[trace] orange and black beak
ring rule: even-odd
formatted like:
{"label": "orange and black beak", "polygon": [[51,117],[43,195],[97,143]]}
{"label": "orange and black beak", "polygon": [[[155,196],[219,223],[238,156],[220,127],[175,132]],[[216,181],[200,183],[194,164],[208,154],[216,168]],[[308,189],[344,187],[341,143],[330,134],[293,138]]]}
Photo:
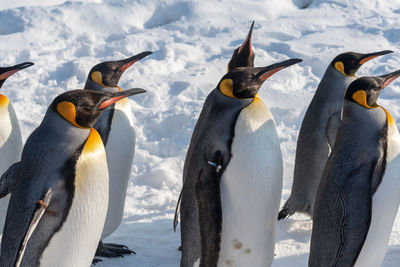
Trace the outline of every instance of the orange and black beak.
{"label": "orange and black beak", "polygon": [[123,72],[136,62],[153,53],[149,51],[144,51],[146,52],[143,52],[131,57],[120,61],[121,66],[122,65],[119,69],[122,73]]}
{"label": "orange and black beak", "polygon": [[21,70],[29,67],[35,64],[31,62],[25,62],[20,64],[19,64],[9,67],[4,67],[0,68],[0,88],[4,82],[7,78],[11,76],[17,72]]}
{"label": "orange and black beak", "polygon": [[359,62],[360,66],[361,65],[376,57],[385,55],[391,53],[393,53],[393,51],[389,50],[385,50],[381,51],[372,53],[364,54],[360,57]]}
{"label": "orange and black beak", "polygon": [[255,69],[259,69],[257,76],[260,82],[263,82],[277,72],[283,69],[298,63],[302,62],[302,59],[290,59],[279,63],[273,64],[269,66],[260,68],[253,68]]}
{"label": "orange and black beak", "polygon": [[400,76],[400,70],[398,70],[391,73],[385,75],[379,76],[382,80],[382,89],[386,87],[393,81]]}
{"label": "orange and black beak", "polygon": [[101,110],[105,109],[113,104],[118,101],[129,96],[140,94],[146,92],[146,90],[139,88],[133,88],[131,89],[130,89],[114,93],[109,93],[109,96],[104,100],[100,103],[99,108]]}

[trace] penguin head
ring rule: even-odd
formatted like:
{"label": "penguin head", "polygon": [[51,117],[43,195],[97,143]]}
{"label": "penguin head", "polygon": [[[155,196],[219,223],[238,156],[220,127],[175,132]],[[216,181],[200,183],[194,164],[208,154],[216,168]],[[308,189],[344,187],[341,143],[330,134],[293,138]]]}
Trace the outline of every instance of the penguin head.
{"label": "penguin head", "polygon": [[228,64],[228,72],[234,68],[239,67],[253,67],[254,65],[254,61],[255,55],[252,49],[251,41],[253,28],[254,24],[254,21],[253,21],[246,39],[245,40],[242,44],[241,46],[234,50],[234,52],[230,61]]}
{"label": "penguin head", "polygon": [[301,59],[291,59],[278,63],[265,67],[259,67],[255,68],[251,67],[239,67],[232,69],[229,73],[225,74],[218,84],[218,88],[221,93],[229,97],[239,99],[250,98],[254,98],[257,94],[259,89],[265,80],[267,79],[275,73],[289,66],[293,65],[302,61]]}
{"label": "penguin head", "polygon": [[50,107],[64,119],[79,128],[92,128],[105,109],[114,103],[126,97],[146,92],[144,89],[137,88],[116,92],[98,91],[90,90],[74,90],[66,92],[56,97],[53,101]]}
{"label": "penguin head", "polygon": [[7,78],[11,76],[17,72],[21,70],[29,67],[35,64],[31,62],[26,62],[19,64],[9,67],[0,67],[0,89]]}
{"label": "penguin head", "polygon": [[368,61],[376,57],[391,53],[394,51],[389,50],[386,50],[382,51],[366,54],[351,52],[347,52],[339,55],[335,57],[333,61],[331,62],[331,66],[341,73],[347,76],[355,76],[356,73],[361,66]]}
{"label": "penguin head", "polygon": [[100,63],[94,66],[90,71],[88,76],[88,80],[90,80],[104,87],[117,87],[120,78],[124,71],[137,61],[140,60],[149,55],[153,52],[146,51],[126,59],[121,60],[117,61],[108,61]]}
{"label": "penguin head", "polygon": [[382,76],[368,77],[363,77],[359,78],[351,83],[348,88],[345,95],[345,99],[358,104],[366,108],[375,108],[379,106],[377,103],[378,98],[383,89],[391,83],[395,79],[400,76],[400,70]]}

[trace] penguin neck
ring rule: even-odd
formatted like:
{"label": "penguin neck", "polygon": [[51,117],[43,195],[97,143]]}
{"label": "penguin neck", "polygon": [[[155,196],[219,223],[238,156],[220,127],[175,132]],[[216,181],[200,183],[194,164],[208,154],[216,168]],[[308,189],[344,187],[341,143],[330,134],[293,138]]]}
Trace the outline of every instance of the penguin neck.
{"label": "penguin neck", "polygon": [[325,80],[331,85],[326,87],[330,90],[340,91],[341,95],[344,96],[344,94],[349,84],[353,81],[357,79],[357,77],[355,76],[348,76],[343,74],[330,65],[329,65],[322,79],[323,80]]}
{"label": "penguin neck", "polygon": [[44,118],[39,128],[43,129],[46,133],[50,134],[56,138],[62,140],[67,143],[75,144],[82,144],[87,138],[89,136],[90,130],[89,128],[79,128],[71,124],[50,108],[49,108],[46,113]]}
{"label": "penguin neck", "polygon": [[85,85],[84,89],[94,90],[96,91],[100,91],[117,92],[121,91],[123,90],[119,87],[118,86],[114,87],[109,87],[101,85],[95,82],[89,78],[88,78]]}
{"label": "penguin neck", "polygon": [[387,122],[387,116],[385,110],[380,107],[372,108],[370,109],[363,107],[360,105],[345,99],[344,101],[342,122],[346,125],[350,125],[352,129],[354,129],[356,133],[361,133],[358,135],[363,136],[371,134],[375,136],[378,133],[384,128]]}

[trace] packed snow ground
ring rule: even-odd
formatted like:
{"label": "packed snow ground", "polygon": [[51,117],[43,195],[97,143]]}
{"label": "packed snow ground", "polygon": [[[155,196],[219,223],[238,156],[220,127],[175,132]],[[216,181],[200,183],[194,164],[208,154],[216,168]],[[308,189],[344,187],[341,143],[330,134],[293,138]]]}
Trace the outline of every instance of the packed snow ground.
{"label": "packed snow ground", "polygon": [[[384,74],[400,68],[400,32],[398,28],[400,20],[400,2],[389,0],[316,0],[306,9],[311,0],[218,1],[212,0],[193,1],[175,0],[162,1],[122,0],[65,1],[61,0],[0,0],[0,66],[6,66],[31,60],[35,65],[17,74],[5,82],[1,91],[11,99],[19,117],[24,141],[41,121],[48,105],[55,96],[67,90],[83,88],[89,68],[101,61],[122,59],[146,50],[153,50],[154,54],[135,64],[122,77],[120,84],[121,88],[140,87],[147,89],[148,93],[130,98],[135,117],[137,146],[122,226],[107,241],[126,244],[138,254],[117,259],[106,259],[96,266],[178,266],[180,258],[179,246],[180,236],[172,231],[172,220],[181,185],[181,176],[185,155],[193,129],[205,98],[224,74],[233,50],[240,45],[246,35],[252,20],[256,20],[253,36],[256,66],[264,66],[290,58],[298,57],[304,60],[301,64],[283,70],[264,83],[260,93],[275,117],[284,160],[284,183],[282,203],[288,198],[290,192],[297,135],[306,109],[329,62],[339,53],[348,51],[367,52],[390,49],[396,52],[369,62],[358,71],[359,76]],[[304,215],[296,215],[278,224],[275,266],[307,266],[312,221]],[[395,81],[381,94],[380,103],[390,111],[400,127],[400,81]],[[400,266],[400,215],[396,220],[383,266]]]}

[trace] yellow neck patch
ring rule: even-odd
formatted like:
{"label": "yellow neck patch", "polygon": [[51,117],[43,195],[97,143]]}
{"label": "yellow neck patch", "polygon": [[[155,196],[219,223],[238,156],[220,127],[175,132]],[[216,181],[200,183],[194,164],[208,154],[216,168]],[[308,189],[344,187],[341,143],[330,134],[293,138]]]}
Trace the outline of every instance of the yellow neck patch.
{"label": "yellow neck patch", "polygon": [[233,95],[233,83],[232,79],[224,79],[224,80],[220,82],[219,89],[221,92],[223,94],[229,97],[237,99],[237,97]]}
{"label": "yellow neck patch", "polygon": [[76,111],[75,106],[73,103],[66,101],[62,101],[64,102],[60,102],[57,106],[57,112],[65,119],[72,124],[80,128],[86,128],[81,126],[76,123]]}
{"label": "yellow neck patch", "polygon": [[391,126],[395,124],[393,117],[391,115],[384,107],[380,106],[385,112],[387,116],[387,120],[390,127]]}
{"label": "yellow neck patch", "polygon": [[104,146],[101,138],[98,132],[93,128],[91,128],[90,131],[90,133],[87,140],[86,141],[83,149],[83,153],[94,153]]}
{"label": "yellow neck patch", "polygon": [[0,94],[0,107],[7,107],[9,103],[9,99],[4,95]]}

